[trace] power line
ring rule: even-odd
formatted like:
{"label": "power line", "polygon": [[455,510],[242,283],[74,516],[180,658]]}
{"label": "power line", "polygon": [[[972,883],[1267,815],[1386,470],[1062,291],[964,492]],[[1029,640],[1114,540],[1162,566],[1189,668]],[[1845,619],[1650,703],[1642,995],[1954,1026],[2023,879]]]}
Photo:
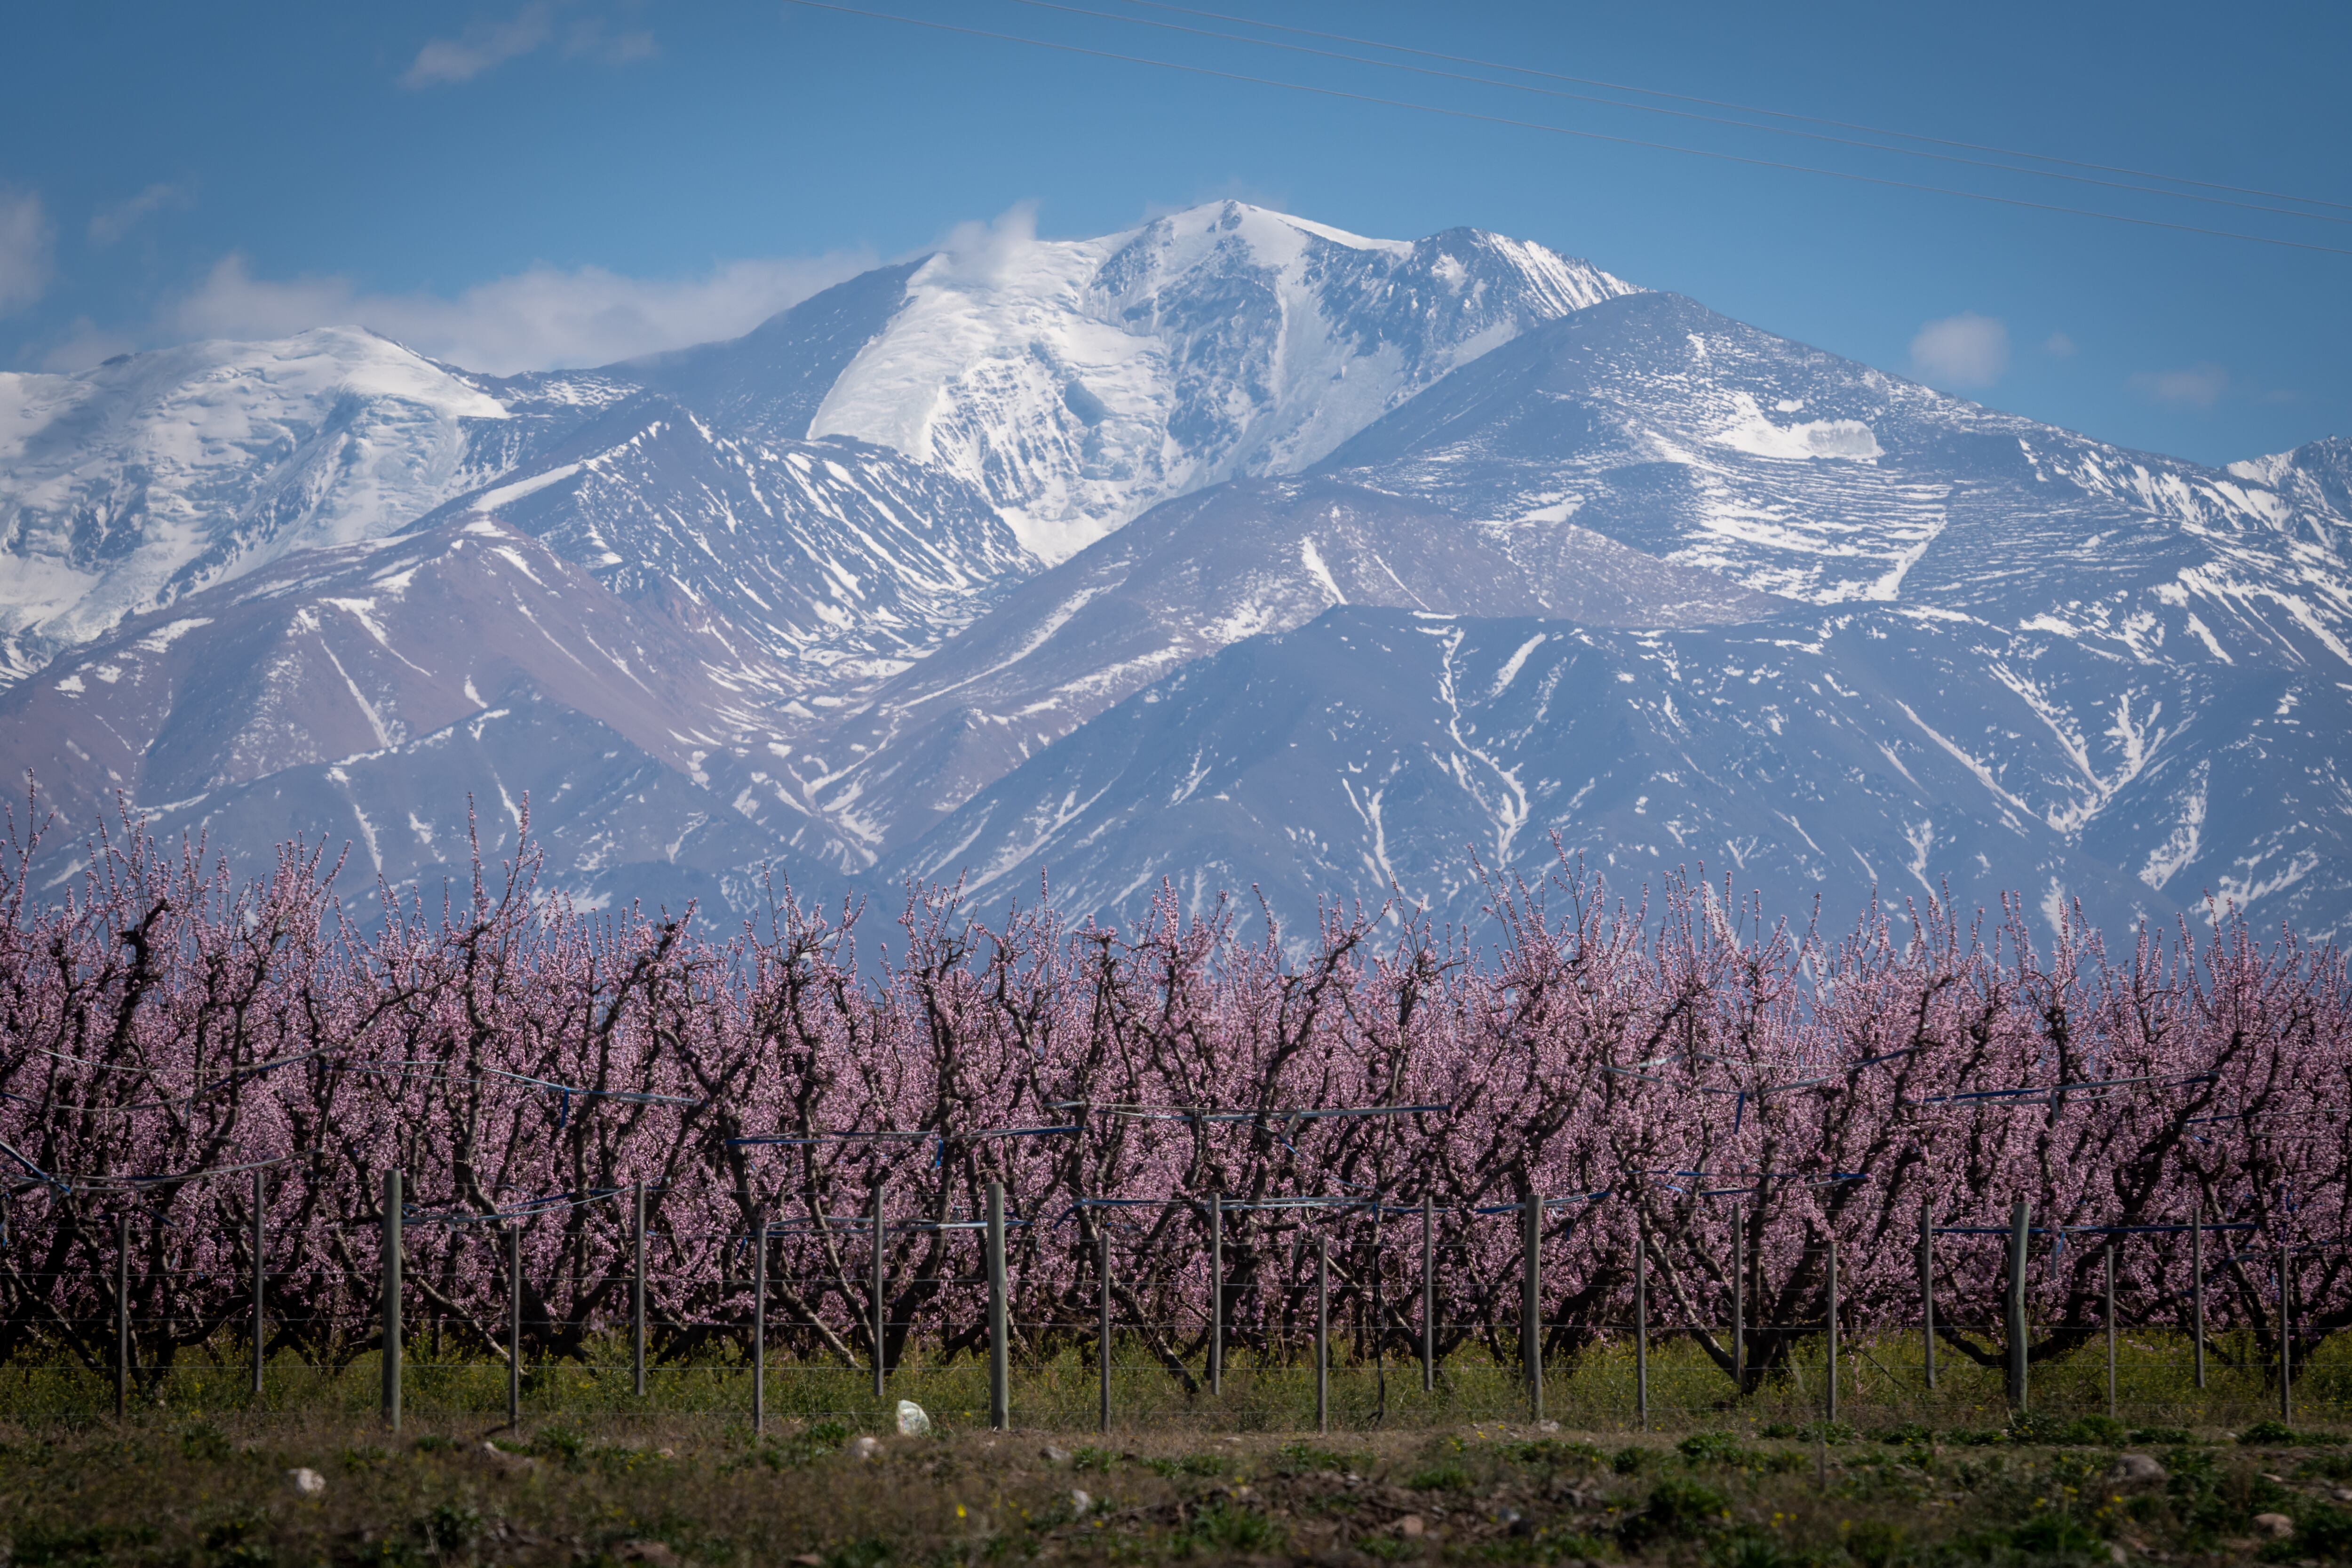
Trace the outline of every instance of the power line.
{"label": "power line", "polygon": [[1125,0],[1126,4],[1282,32],[1609,89],[1937,145],[2188,185],[2352,211],[2352,204],[2237,185],[1888,129],[1615,82],[1507,64],[1345,35],[1288,26],[1171,4],[1166,0]]}
{"label": "power line", "polygon": [[1325,98],[1434,114],[1440,116],[1788,172],[1805,173],[1886,187],[1954,196],[1979,202],[2102,219],[2134,226],[2240,240],[2323,254],[2352,256],[2348,248],[1937,185],[1583,130],[1176,62],[816,0],[785,0],[789,5],[1125,63],[1150,66],[1213,79],[1280,89]]}
{"label": "power line", "polygon": [[[2341,225],[2352,225],[2352,216],[2339,216],[2149,185],[1867,141],[1858,138],[1750,122],[1730,118],[1552,89],[1221,31],[1116,14],[1049,0],[1013,0],[1031,7],[1163,30],[1550,98],[1927,160]],[[1370,47],[1444,58],[1454,58],[1401,46],[1367,44]],[[1525,69],[1495,64],[1494,69]],[[1129,4],[1146,4],[1153,0],[1129,0]]]}

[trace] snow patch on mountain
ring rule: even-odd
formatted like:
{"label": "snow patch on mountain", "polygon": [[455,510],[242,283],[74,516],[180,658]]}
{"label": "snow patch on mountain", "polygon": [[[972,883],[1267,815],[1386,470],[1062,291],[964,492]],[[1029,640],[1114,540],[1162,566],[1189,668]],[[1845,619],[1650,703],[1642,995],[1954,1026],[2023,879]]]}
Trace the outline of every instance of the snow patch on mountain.
{"label": "snow patch on mountain", "polygon": [[509,420],[508,407],[472,381],[360,329],[324,329],[268,343],[202,342],[123,358],[70,375],[0,374],[0,671],[16,678],[129,616],[294,552],[381,537],[486,476],[473,463],[473,425]]}
{"label": "snow patch on mountain", "polygon": [[992,498],[1029,547],[1047,561],[1061,560],[1160,500],[1231,477],[1291,471],[1312,462],[1405,397],[1536,323],[1631,290],[1621,279],[1539,247],[1465,229],[1414,243],[1378,241],[1232,202],[1190,209],[1133,230],[1083,241],[1039,241],[1015,226],[930,258],[907,279],[905,303],[835,381],[808,428],[888,446],[960,474]]}

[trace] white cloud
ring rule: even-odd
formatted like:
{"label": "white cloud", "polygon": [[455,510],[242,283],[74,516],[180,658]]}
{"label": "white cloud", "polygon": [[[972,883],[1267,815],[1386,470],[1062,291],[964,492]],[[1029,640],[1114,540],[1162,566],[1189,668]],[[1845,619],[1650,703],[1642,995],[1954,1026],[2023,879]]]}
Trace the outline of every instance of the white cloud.
{"label": "white cloud", "polygon": [[502,64],[560,41],[561,53],[570,58],[590,58],[614,66],[649,58],[659,51],[649,30],[608,31],[602,17],[582,17],[559,29],[556,17],[559,0],[536,0],[505,20],[480,19],[471,23],[458,37],[428,39],[400,79],[402,86],[414,89],[467,82]]}
{"label": "white cloud", "polygon": [[38,194],[0,188],[0,316],[32,303],[43,295],[51,278],[53,229]]}
{"label": "white cloud", "polygon": [[1037,201],[1032,199],[1014,204],[992,222],[967,221],[953,226],[937,248],[945,255],[940,275],[941,279],[983,288],[996,286],[1020,274],[1026,258],[1037,247],[1036,228]]}
{"label": "white cloud", "polygon": [[2073,358],[2078,352],[2078,347],[2071,336],[2063,331],[2054,331],[2043,342],[2042,348],[2044,353],[2055,358]]}
{"label": "white cloud", "polygon": [[106,247],[116,243],[149,216],[166,210],[181,210],[194,205],[193,192],[183,184],[158,183],[122,201],[100,208],[89,220],[89,236],[94,246]]}
{"label": "white cloud", "polygon": [[75,318],[66,338],[43,353],[39,364],[45,371],[71,372],[88,368],[117,354],[132,352],[142,346],[139,341],[125,334],[104,331],[87,316]]}
{"label": "white cloud", "polygon": [[1924,380],[1935,384],[1957,387],[1986,387],[1996,382],[2007,368],[2010,353],[2009,335],[2003,321],[1968,311],[1926,323],[1911,342],[1910,353],[1914,367]]}
{"label": "white cloud", "polygon": [[2229,372],[2220,364],[2205,362],[2185,369],[2137,373],[2129,378],[2129,385],[2141,395],[2158,402],[2185,407],[2211,408],[2231,384]]}
{"label": "white cloud", "polygon": [[244,257],[233,254],[216,265],[200,286],[166,310],[156,324],[159,338],[273,338],[323,325],[360,324],[436,358],[489,374],[590,365],[741,334],[769,316],[876,263],[870,253],[834,253],[814,258],[772,258],[722,263],[702,277],[676,279],[636,279],[593,267],[566,270],[542,266],[473,286],[456,296],[368,293],[335,275],[276,280],[255,277]]}
{"label": "white cloud", "polygon": [[425,44],[399,82],[411,89],[465,82],[506,61],[535,51],[553,37],[553,5],[544,3],[529,5],[512,17],[503,21],[478,20],[468,25],[458,39],[434,38]]}

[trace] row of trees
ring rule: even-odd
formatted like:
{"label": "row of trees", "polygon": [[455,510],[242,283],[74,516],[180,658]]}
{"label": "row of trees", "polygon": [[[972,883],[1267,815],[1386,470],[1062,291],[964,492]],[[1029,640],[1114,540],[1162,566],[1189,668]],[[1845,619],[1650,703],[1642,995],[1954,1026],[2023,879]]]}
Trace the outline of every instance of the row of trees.
{"label": "row of trees", "polygon": [[[730,1352],[748,1332],[752,1226],[772,1225],[770,1322],[802,1353],[860,1361],[871,1353],[870,1205],[882,1194],[888,1354],[975,1348],[985,1325],[975,1219],[992,1178],[1010,1193],[1013,1318],[1026,1351],[1091,1334],[1100,1236],[1112,1237],[1116,1303],[1181,1377],[1206,1338],[1208,1194],[1223,1194],[1234,1342],[1276,1342],[1311,1310],[1312,1245],[1326,1238],[1342,1321],[1418,1342],[1423,1198],[1434,1201],[1442,1351],[1512,1352],[1519,1254],[1515,1203],[1546,1195],[1548,1349],[1568,1357],[1629,1319],[1636,1226],[1652,1238],[1653,1324],[1725,1323],[1733,1273],[1746,1270],[1754,1376],[1823,1319],[1825,1240],[1837,1237],[1850,1324],[1916,1322],[1919,1215],[1948,1227],[2004,1227],[2017,1198],[2033,1210],[2035,1356],[2063,1352],[2097,1320],[2099,1247],[2117,1226],[2125,1321],[2186,1322],[2190,1215],[2248,1227],[2208,1238],[2209,1315],[2274,1342],[2280,1269],[2294,1280],[2302,1354],[2352,1316],[2347,1251],[2352,1015],[2342,958],[2223,920],[2114,951],[2078,929],[2039,942],[2016,913],[1967,924],[1938,906],[1874,910],[1834,940],[1683,881],[1629,908],[1568,858],[1541,886],[1496,879],[1481,944],[1396,910],[1330,915],[1307,933],[1163,899],[1132,929],[1066,923],[1043,900],[986,919],[954,890],[923,891],[866,952],[856,910],[828,915],[779,890],[769,917],[735,933],[706,932],[693,915],[582,911],[538,889],[528,853],[430,907],[414,900],[366,930],[342,919],[320,857],[289,848],[268,881],[247,888],[131,828],[97,843],[68,885],[32,886],[33,837],[12,831],[0,867],[1,1353],[110,1358],[118,1224],[129,1214],[138,1360],[150,1369],[242,1333],[258,1169],[273,1347],[341,1364],[371,1345],[383,1173],[405,1176],[410,1310],[487,1352],[504,1337],[506,1224],[523,1227],[528,1333],[539,1355],[575,1355],[626,1319],[631,1186],[648,1184],[653,1352],[663,1359]],[[1992,1365],[2004,1261],[1997,1240],[1949,1235],[1934,1264],[1948,1343]],[[1698,1331],[1728,1371],[1727,1339]]]}

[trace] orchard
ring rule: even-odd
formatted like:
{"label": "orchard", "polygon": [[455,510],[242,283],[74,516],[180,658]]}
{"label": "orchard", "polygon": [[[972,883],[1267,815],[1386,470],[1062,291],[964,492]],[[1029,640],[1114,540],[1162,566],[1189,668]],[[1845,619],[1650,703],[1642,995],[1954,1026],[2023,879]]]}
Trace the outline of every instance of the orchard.
{"label": "orchard", "polygon": [[[117,1281],[127,1279],[142,1379],[247,1332],[258,1234],[269,1352],[342,1366],[373,1349],[385,1173],[404,1178],[406,1300],[462,1351],[500,1355],[509,1331],[509,1230],[520,1228],[528,1353],[573,1359],[630,1321],[635,1193],[645,1189],[648,1352],[660,1364],[741,1357],[751,1318],[755,1234],[768,1237],[768,1331],[788,1355],[868,1365],[878,1314],[886,1361],[980,1352],[988,1329],[975,1234],[990,1182],[1003,1184],[1015,1352],[1044,1356],[1094,1334],[1106,1236],[1118,1313],[1189,1389],[1209,1335],[1211,1196],[1217,1200],[1230,1345],[1295,1343],[1325,1247],[1329,1309],[1351,1355],[1418,1353],[1426,1204],[1439,1356],[1518,1354],[1521,1205],[1543,1197],[1544,1352],[1568,1363],[1632,1320],[1636,1236],[1648,1237],[1648,1319],[1732,1369],[1723,1322],[1740,1279],[1751,1386],[1823,1326],[1829,1239],[1839,1242],[1841,1321],[1852,1330],[1918,1322],[1918,1232],[1929,1223],[1946,1350],[1991,1366],[2016,1202],[2031,1205],[2032,1357],[2060,1356],[2096,1334],[2109,1241],[2124,1323],[2188,1326],[2194,1218],[2203,1229],[2205,1311],[2273,1354],[2286,1281],[2298,1360],[2351,1320],[2352,999],[2342,958],[2231,915],[2109,946],[2092,931],[2030,926],[2020,910],[1969,920],[1933,901],[1877,908],[1836,932],[1771,920],[1727,886],[1671,880],[1653,900],[1624,903],[1568,856],[1542,884],[1490,877],[1490,922],[1472,936],[1433,929],[1407,908],[1329,912],[1315,931],[1276,931],[1260,912],[1160,900],[1131,927],[1068,922],[1045,900],[983,909],[954,889],[912,889],[896,922],[806,906],[779,884],[762,919],[722,931],[691,911],[585,911],[540,887],[529,851],[455,888],[348,919],[323,857],[293,847],[252,887],[131,826],[96,840],[68,882],[33,886],[34,832],[13,828],[0,872],[0,1356],[112,1364]],[[877,1202],[883,1301],[873,1300]]]}

